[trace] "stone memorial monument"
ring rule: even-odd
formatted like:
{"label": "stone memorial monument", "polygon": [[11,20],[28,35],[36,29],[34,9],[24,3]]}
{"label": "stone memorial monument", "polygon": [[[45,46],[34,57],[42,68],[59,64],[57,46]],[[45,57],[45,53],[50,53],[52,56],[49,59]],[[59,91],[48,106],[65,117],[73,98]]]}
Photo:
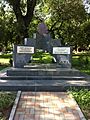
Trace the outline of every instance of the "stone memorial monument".
{"label": "stone memorial monument", "polygon": [[43,49],[45,51],[49,51],[50,47],[50,46],[49,42],[51,38],[49,32],[48,33],[48,28],[44,22],[44,20],[40,20],[40,23],[37,28],[36,40],[37,38],[36,43],[36,48],[39,49]]}
{"label": "stone memorial monument", "polygon": [[69,67],[70,69],[71,65],[71,51],[70,47],[62,46],[61,43],[60,39],[53,39],[51,38],[49,33],[48,30],[47,26],[45,25],[44,21],[40,21],[42,22],[38,25],[37,32],[34,36],[36,37],[32,38],[25,38],[24,41],[24,45],[19,45],[21,46],[16,45],[14,46],[13,53],[13,67],[16,67],[21,68],[19,67],[24,67],[24,65],[28,64],[32,57],[32,53],[33,55],[37,49],[41,49],[45,52],[46,51],[52,54],[53,56],[56,60],[56,64],[62,65],[60,66],[63,67]]}

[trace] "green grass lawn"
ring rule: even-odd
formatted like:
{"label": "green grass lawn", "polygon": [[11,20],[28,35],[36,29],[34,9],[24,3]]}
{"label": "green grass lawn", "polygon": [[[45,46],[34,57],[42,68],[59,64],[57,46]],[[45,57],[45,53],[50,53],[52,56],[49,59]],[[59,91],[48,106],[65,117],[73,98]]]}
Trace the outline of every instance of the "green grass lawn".
{"label": "green grass lawn", "polygon": [[[75,99],[79,105],[87,120],[89,120],[90,118],[90,90],[86,89],[84,89],[78,90],[75,89],[71,90],[71,92]],[[87,74],[90,75],[90,54],[87,56],[86,54],[85,56],[81,54],[77,55],[76,55],[72,57],[72,66],[77,69],[78,69],[82,72]]]}
{"label": "green grass lawn", "polygon": [[7,59],[1,58],[0,59],[0,70],[1,70],[9,66],[10,66],[8,57]]}
{"label": "green grass lawn", "polygon": [[0,58],[0,63],[3,64],[9,64],[9,60],[11,60],[9,58],[5,59],[7,58]]}
{"label": "green grass lawn", "polygon": [[9,62],[11,57],[13,56],[10,54],[2,54],[4,55],[0,55],[0,70],[1,70],[9,66],[10,66],[10,62]]}
{"label": "green grass lawn", "polygon": [[77,102],[85,116],[87,120],[89,120],[90,118],[90,90],[86,89],[82,89],[80,90],[72,88],[69,92],[71,93]]}
{"label": "green grass lawn", "polygon": [[7,65],[0,65],[0,71],[9,66]]}
{"label": "green grass lawn", "polygon": [[86,73],[86,74],[90,75],[90,56],[84,56],[80,55],[82,56],[78,55],[80,56],[76,55],[78,56],[73,56],[72,59],[72,66],[77,69],[78,69],[82,72]]}
{"label": "green grass lawn", "polygon": [[8,120],[8,119],[10,112],[11,109],[14,102],[16,96],[16,92],[0,92],[0,120]]}

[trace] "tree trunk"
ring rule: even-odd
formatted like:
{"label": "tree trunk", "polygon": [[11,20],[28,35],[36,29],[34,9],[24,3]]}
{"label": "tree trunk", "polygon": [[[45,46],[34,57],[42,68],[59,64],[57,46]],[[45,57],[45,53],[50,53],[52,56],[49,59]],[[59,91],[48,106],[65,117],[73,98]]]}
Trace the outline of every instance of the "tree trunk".
{"label": "tree trunk", "polygon": [[23,13],[22,12],[20,8],[21,7],[20,2],[20,0],[7,0],[10,4],[11,5],[12,5],[14,12],[16,16],[18,27],[18,31],[19,31],[22,38],[26,38],[29,37],[28,32],[28,28],[33,16],[33,14],[36,3],[37,0],[27,0],[27,12],[25,16],[21,14]]}

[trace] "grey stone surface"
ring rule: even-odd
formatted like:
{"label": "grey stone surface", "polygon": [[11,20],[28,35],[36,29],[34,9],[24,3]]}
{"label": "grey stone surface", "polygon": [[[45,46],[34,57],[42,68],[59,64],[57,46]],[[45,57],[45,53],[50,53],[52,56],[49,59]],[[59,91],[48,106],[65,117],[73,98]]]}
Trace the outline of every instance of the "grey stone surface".
{"label": "grey stone surface", "polygon": [[40,69],[42,68],[38,69],[32,69],[18,68],[15,68],[7,70],[7,75],[10,76],[80,76],[80,74],[81,74],[79,70],[74,69],[70,69],[66,68],[68,69],[64,68],[57,68],[51,69],[45,68],[47,69]]}
{"label": "grey stone surface", "polygon": [[71,47],[64,47],[60,46],[62,47],[53,47],[53,52],[54,56],[56,59],[57,63],[61,65],[62,68],[71,68],[71,63],[72,65],[71,60],[72,55],[71,57],[72,50],[71,52]]}
{"label": "grey stone surface", "polygon": [[[53,47],[60,47],[61,45],[61,40],[57,39],[52,39],[49,37],[45,37],[42,35],[37,34],[36,41],[34,40],[36,39],[27,39],[27,45],[33,46],[32,45],[36,48],[34,49],[43,49],[45,52],[45,50],[51,53],[52,55],[53,51]],[[55,58],[57,62],[57,63],[61,64],[61,67],[71,68],[71,54],[69,55],[53,55]],[[64,59],[65,58],[67,59]]]}
{"label": "grey stone surface", "polygon": [[52,48],[55,47],[60,47],[61,45],[61,40],[59,39],[51,39],[50,41],[50,45]]}
{"label": "grey stone surface", "polygon": [[45,37],[42,35],[37,34],[36,39],[27,38],[24,40],[24,44],[27,45],[33,46],[37,49],[41,49],[46,50],[50,52],[52,52],[53,47],[57,47],[61,46],[61,41],[58,39],[52,39],[49,37]]}
{"label": "grey stone surface", "polygon": [[25,65],[29,62],[31,55],[27,53],[28,54],[21,54],[17,53],[17,45],[15,45],[13,51],[13,67],[17,68],[21,68],[25,66],[23,65]]}
{"label": "grey stone surface", "polygon": [[[59,68],[49,69],[45,68],[47,69],[28,69],[22,68],[24,69],[20,68],[12,68],[7,71],[11,71],[10,72],[9,76],[4,76],[3,75],[3,74],[5,75],[5,73],[2,74],[1,72],[0,83],[0,90],[7,90],[11,91],[15,90],[16,92],[16,90],[29,91],[29,90],[33,91],[37,90],[35,91],[64,91],[71,87],[73,87],[73,86],[77,88],[89,88],[90,90],[90,83],[89,79],[88,82],[84,76],[80,76],[82,75],[78,70],[74,69]],[[28,76],[29,74],[31,76]],[[27,74],[28,71],[28,75]],[[32,75],[33,73],[33,77]],[[47,77],[46,75],[47,73]],[[42,73],[39,73],[40,72]],[[56,72],[58,73],[55,73]],[[37,75],[38,74],[40,75]],[[15,76],[12,76],[13,75]]]}
{"label": "grey stone surface", "polygon": [[71,87],[82,88],[89,88],[90,90],[90,81],[84,81],[86,80],[81,81],[83,80],[76,82],[78,81],[73,80],[73,81],[66,80],[68,81],[64,80],[51,80],[53,81],[46,80],[48,81],[44,80],[33,80],[35,81],[26,80],[28,81],[24,80],[26,81],[16,80],[18,81],[14,80],[16,81],[12,80],[14,81],[10,80],[6,81],[3,80],[3,83],[0,79],[0,90],[9,90],[11,91],[16,90],[29,91],[27,90],[36,91],[34,90],[39,91],[64,91]]}
{"label": "grey stone surface", "polygon": [[44,36],[37,33],[36,42],[36,49],[43,49],[45,52],[45,50],[48,51],[49,43],[48,45],[49,41],[49,38]]}
{"label": "grey stone surface", "polygon": [[49,81],[54,80],[64,80],[62,79],[67,80],[78,80],[76,81],[81,80],[85,80],[85,77],[83,76],[4,76],[6,77],[3,76],[1,77],[0,78],[2,80],[37,80],[35,79],[40,80],[51,80]]}
{"label": "grey stone surface", "polygon": [[[50,52],[52,55],[53,49],[53,47],[60,47],[61,45],[61,41],[58,39],[52,39],[48,36],[45,36],[37,34],[36,39],[26,38],[25,37],[24,44],[24,45],[32,47],[36,48],[35,49],[36,52],[36,49],[42,49],[42,50]],[[22,67],[21,68],[25,66],[23,65],[25,65],[31,60],[31,56],[33,55],[29,54],[18,54],[17,51],[17,47],[15,44],[14,49],[14,53],[13,51],[14,55],[13,57],[14,63],[13,61],[13,66],[18,68]],[[71,52],[70,55],[53,55],[55,58],[57,63],[61,65],[62,69],[63,67],[70,68],[71,68]],[[67,59],[64,59],[65,58]]]}
{"label": "grey stone surface", "polygon": [[24,41],[24,45],[33,46],[31,47],[36,47],[36,39],[29,38],[25,38]]}

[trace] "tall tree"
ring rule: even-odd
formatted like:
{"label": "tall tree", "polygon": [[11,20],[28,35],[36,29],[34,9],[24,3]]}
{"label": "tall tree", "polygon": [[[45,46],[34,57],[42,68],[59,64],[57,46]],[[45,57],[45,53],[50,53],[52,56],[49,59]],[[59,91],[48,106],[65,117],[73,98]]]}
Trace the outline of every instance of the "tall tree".
{"label": "tall tree", "polygon": [[36,3],[37,0],[4,0],[6,1],[11,5],[16,16],[18,27],[18,31],[19,29],[20,34],[22,37],[23,38],[28,37],[28,28],[31,21],[33,17],[34,10]]}
{"label": "tall tree", "polygon": [[79,36],[81,35],[80,26],[85,20],[86,22],[87,17],[86,19],[86,12],[84,7],[83,2],[82,0],[46,0],[50,9],[51,16],[50,20],[51,18],[51,27],[50,25],[49,29],[54,36],[58,38],[62,38],[63,39],[62,41],[66,43],[74,44],[80,41],[80,39],[78,39],[78,35]]}

